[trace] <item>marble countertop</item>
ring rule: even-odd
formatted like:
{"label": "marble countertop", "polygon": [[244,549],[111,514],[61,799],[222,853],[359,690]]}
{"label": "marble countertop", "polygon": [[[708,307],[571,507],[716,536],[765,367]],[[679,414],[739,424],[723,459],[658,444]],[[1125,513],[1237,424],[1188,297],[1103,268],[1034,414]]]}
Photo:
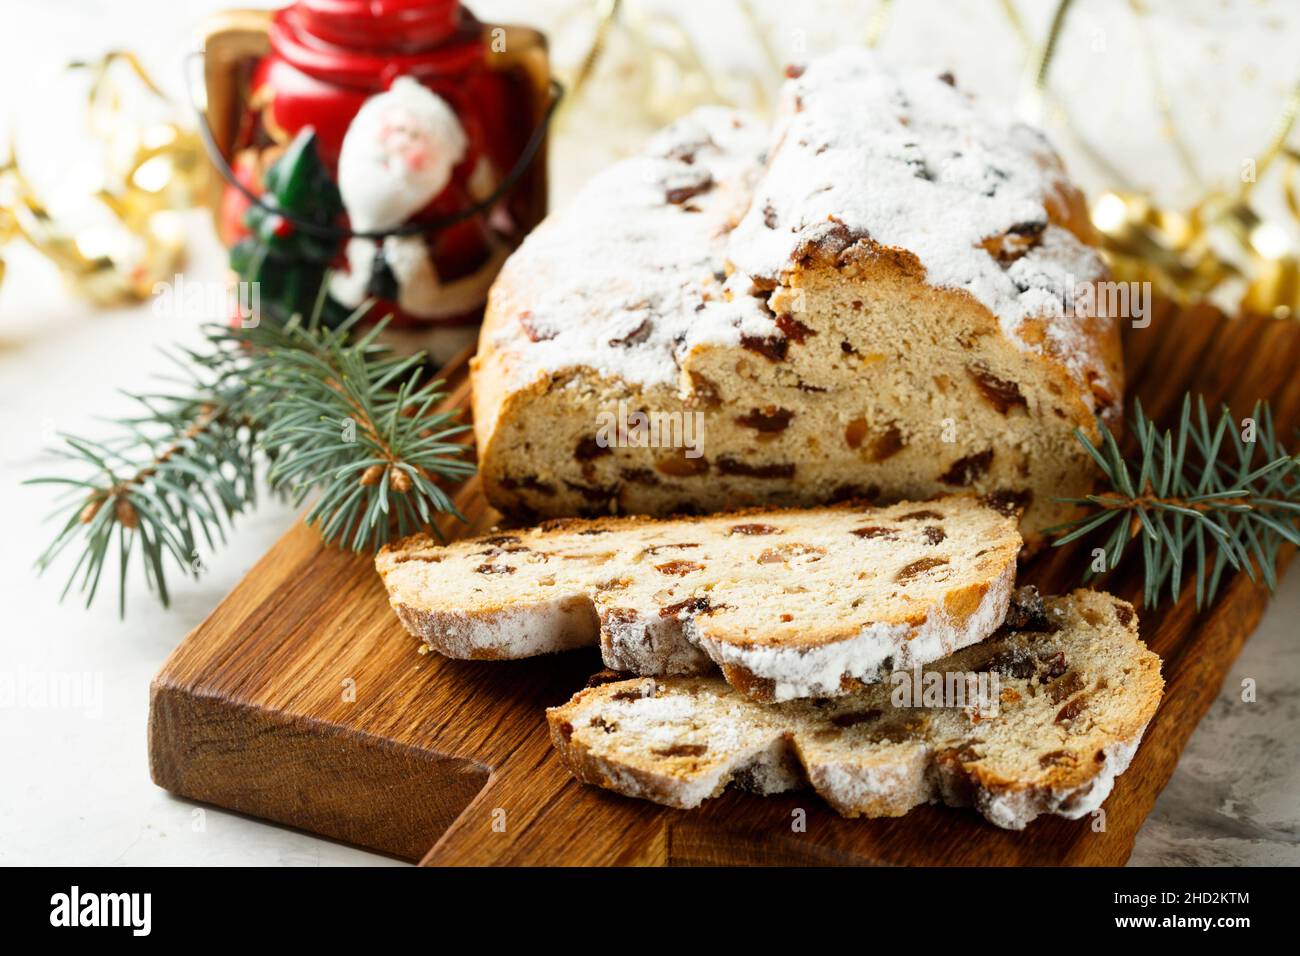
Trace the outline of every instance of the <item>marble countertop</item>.
{"label": "marble countertop", "polygon": [[[94,431],[94,417],[116,408],[115,388],[141,385],[164,364],[155,347],[196,336],[197,319],[157,315],[149,306],[96,310],[66,295],[49,266],[31,253],[6,248],[10,272],[0,291],[0,615],[0,748],[6,759],[0,779],[0,864],[374,865],[394,860],[170,796],[149,781],[145,742],[149,681],[173,646],[205,616],[295,518],[287,507],[270,501],[240,520],[229,545],[210,558],[200,582],[177,581],[172,610],[162,611],[136,578],[128,592],[128,615],[120,620],[111,593],[86,611],[73,598],[57,603],[66,566],[38,580],[31,563],[53,530],[42,520],[50,502],[48,490],[18,484],[51,468],[48,445],[56,431]],[[1181,763],[1137,838],[1132,864],[1300,864],[1300,634],[1300,570],[1293,568],[1184,753]],[[189,221],[192,245],[187,277],[220,281],[224,258],[201,214]],[[140,39],[102,24],[102,12],[59,32],[71,55]],[[595,162],[582,142],[559,142],[563,183],[581,180],[584,166]],[[183,37],[194,12],[182,19],[175,5],[148,1],[162,37]],[[12,41],[0,40],[4,88],[15,89],[8,74],[36,56]],[[47,18],[98,7],[78,0],[41,4],[21,0],[31,13]],[[1243,703],[1240,686],[1246,677],[1256,681],[1257,700]],[[75,692],[56,706],[41,698],[55,687]],[[11,104],[0,98],[0,121]]]}

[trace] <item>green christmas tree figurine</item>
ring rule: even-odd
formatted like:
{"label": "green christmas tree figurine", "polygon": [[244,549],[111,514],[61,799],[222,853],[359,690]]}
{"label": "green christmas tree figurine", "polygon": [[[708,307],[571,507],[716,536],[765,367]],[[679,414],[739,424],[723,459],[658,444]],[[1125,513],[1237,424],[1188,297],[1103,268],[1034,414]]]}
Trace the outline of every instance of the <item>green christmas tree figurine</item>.
{"label": "green christmas tree figurine", "polygon": [[[261,316],[282,324],[295,314],[310,317],[321,299],[320,319],[332,327],[345,319],[349,311],[321,291],[338,249],[338,236],[328,231],[336,228],[344,209],[337,186],[320,160],[314,131],[308,128],[299,133],[266,174],[261,204],[252,204],[243,219],[251,234],[231,248],[230,263],[242,283],[257,283]],[[301,228],[293,220],[319,226],[322,232]]]}

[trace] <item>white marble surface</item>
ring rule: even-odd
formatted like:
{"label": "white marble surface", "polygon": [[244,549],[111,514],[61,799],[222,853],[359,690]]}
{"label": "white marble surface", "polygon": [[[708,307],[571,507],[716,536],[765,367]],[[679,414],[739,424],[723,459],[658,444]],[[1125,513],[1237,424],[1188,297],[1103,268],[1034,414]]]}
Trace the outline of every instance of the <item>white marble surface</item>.
{"label": "white marble surface", "polygon": [[[288,509],[270,502],[240,521],[232,544],[207,560],[208,572],[199,583],[177,581],[172,610],[160,610],[136,579],[130,588],[128,617],[119,621],[111,594],[87,612],[72,599],[59,605],[60,571],[36,580],[30,564],[51,531],[41,520],[49,505],[48,491],[17,484],[52,467],[45,447],[55,430],[94,431],[94,417],[115,407],[114,388],[141,385],[162,365],[154,347],[194,334],[193,320],[155,316],[148,307],[97,311],[65,295],[51,269],[35,256],[9,248],[10,274],[0,292],[0,690],[78,688],[85,692],[54,707],[0,693],[0,863],[337,865],[390,863],[385,858],[168,796],[149,781],[145,747],[148,682],[168,652],[217,603],[293,519]],[[1296,734],[1300,697],[1300,572],[1286,578],[1259,631],[1251,638],[1137,841],[1133,863],[1300,863],[1300,735]],[[86,0],[10,0],[5,11],[20,10],[32,34],[0,28],[0,137],[15,118],[48,126],[58,60],[123,45],[145,50],[147,60],[175,84],[174,65],[202,11],[222,5],[211,0],[181,3],[140,0],[125,8]],[[557,143],[559,197],[622,145],[617,136],[596,142],[573,130]],[[215,279],[221,275],[222,257],[201,217],[195,216],[190,277]],[[933,46],[934,62],[972,56],[979,44]],[[1269,99],[1252,116],[1233,118],[1244,127],[1267,126]],[[1258,702],[1240,701],[1241,679],[1257,681]],[[523,3],[485,3],[485,7],[519,11]],[[76,137],[71,119],[67,129],[38,131]],[[28,34],[54,38],[48,43],[28,43]],[[989,71],[993,88],[1008,80]]]}

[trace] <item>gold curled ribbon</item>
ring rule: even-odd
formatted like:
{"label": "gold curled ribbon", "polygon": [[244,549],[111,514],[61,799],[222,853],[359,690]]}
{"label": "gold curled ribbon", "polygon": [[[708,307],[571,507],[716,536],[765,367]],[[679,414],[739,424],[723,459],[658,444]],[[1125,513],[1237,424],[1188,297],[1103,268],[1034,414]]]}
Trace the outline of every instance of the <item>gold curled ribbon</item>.
{"label": "gold curled ribbon", "polygon": [[[1171,102],[1155,68],[1155,48],[1144,31],[1143,48],[1156,96],[1156,108],[1185,172],[1203,193],[1186,211],[1164,209],[1153,197],[1128,183],[1125,176],[1084,138],[1062,104],[1055,112],[1080,149],[1115,184],[1094,199],[1090,209],[1111,271],[1117,280],[1150,282],[1154,289],[1183,305],[1230,291],[1227,284],[1245,285],[1236,303],[1241,310],[1282,318],[1300,317],[1300,268],[1297,264],[1297,251],[1285,224],[1262,217],[1252,203],[1254,189],[1264,172],[1280,159],[1287,165],[1282,174],[1282,191],[1293,229],[1300,224],[1300,201],[1296,181],[1297,151],[1286,145],[1300,111],[1300,83],[1286,97],[1268,144],[1255,161],[1253,170],[1233,188],[1206,186],[1173,118]],[[1028,49],[1031,64],[1030,95],[1040,106],[1049,95],[1048,76],[1072,0],[1058,0],[1046,40],[1035,46],[1011,0],[1002,0],[1001,7],[1013,30]],[[1129,0],[1136,18],[1145,14],[1138,0]]]}
{"label": "gold curled ribbon", "polygon": [[[170,102],[133,53],[116,50],[95,61],[71,63],[68,68],[90,74],[85,117],[89,133],[104,148],[103,187],[60,203],[87,214],[89,224],[73,227],[52,215],[11,150],[0,162],[0,253],[8,242],[21,240],[53,263],[76,294],[103,305],[148,298],[157,282],[170,278],[179,266],[184,247],[184,234],[173,213],[201,202],[209,172],[197,134],[181,123],[181,111]],[[133,114],[129,104],[142,96],[161,108],[163,118],[145,120]],[[0,282],[4,279],[4,261],[0,254]]]}

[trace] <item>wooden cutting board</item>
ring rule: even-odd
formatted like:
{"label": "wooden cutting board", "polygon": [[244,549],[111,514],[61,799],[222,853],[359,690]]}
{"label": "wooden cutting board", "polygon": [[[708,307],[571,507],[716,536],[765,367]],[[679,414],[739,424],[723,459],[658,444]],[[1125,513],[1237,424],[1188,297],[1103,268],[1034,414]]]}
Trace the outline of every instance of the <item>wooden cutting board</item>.
{"label": "wooden cutting board", "polygon": [[[149,743],[153,780],[174,793],[426,864],[1121,864],[1130,856],[1134,837],[1268,599],[1241,574],[1226,584],[1212,609],[1197,615],[1190,592],[1177,604],[1139,613],[1143,636],[1162,659],[1167,693],[1129,770],[1105,804],[1105,830],[1097,833],[1093,820],[1040,819],[1020,833],[997,830],[972,811],[925,806],[895,820],[841,820],[809,791],[766,798],[730,792],[695,811],[677,811],[578,785],[563,770],[550,747],[542,709],[565,700],[601,665],[595,649],[521,662],[460,662],[422,654],[391,612],[370,560],[322,547],[315,532],[298,523],[167,660],[152,685]],[[1183,392],[1191,387],[1245,415],[1259,397],[1273,401],[1279,435],[1291,437],[1300,421],[1300,324],[1271,320],[1225,318],[1210,308],[1177,311],[1166,305],[1148,328],[1124,333],[1131,390],[1158,421],[1176,417]],[[1049,593],[1075,587],[1086,557],[1074,547],[1047,551],[1021,575]],[[446,524],[449,535],[479,533],[499,521],[472,479],[455,496],[470,525]],[[1136,559],[1101,585],[1138,604],[1141,592]],[[466,358],[448,366],[449,407],[467,406]]]}

